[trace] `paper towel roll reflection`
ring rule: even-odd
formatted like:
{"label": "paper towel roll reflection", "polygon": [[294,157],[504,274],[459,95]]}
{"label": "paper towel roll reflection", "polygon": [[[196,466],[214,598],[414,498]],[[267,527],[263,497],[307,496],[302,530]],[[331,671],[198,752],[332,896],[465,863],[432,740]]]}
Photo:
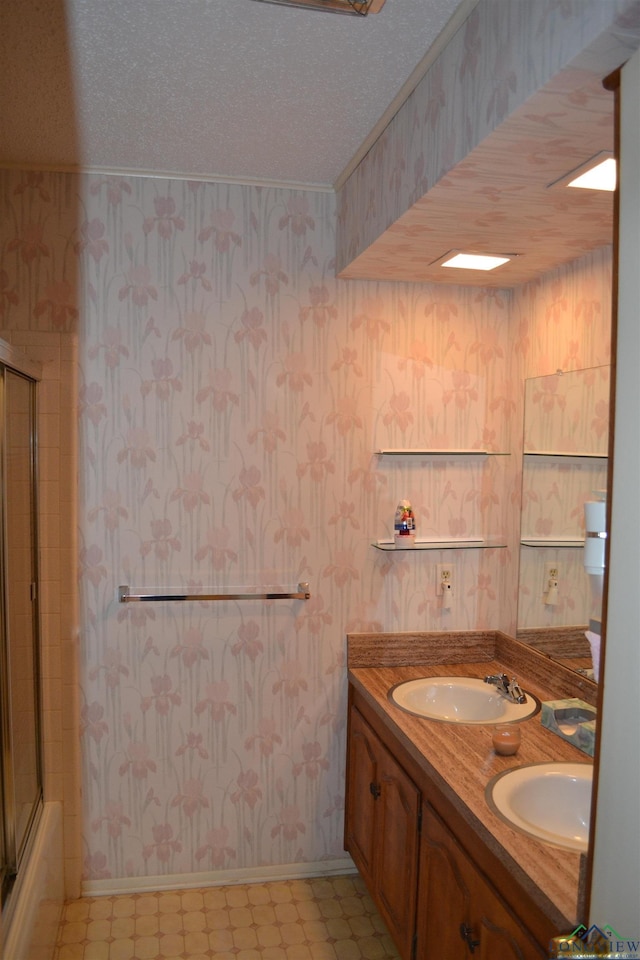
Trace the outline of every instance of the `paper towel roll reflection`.
{"label": "paper towel roll reflection", "polygon": [[584,566],[587,573],[595,575],[602,574],[604,570],[605,564],[606,516],[606,501],[588,501],[584,503],[585,523]]}

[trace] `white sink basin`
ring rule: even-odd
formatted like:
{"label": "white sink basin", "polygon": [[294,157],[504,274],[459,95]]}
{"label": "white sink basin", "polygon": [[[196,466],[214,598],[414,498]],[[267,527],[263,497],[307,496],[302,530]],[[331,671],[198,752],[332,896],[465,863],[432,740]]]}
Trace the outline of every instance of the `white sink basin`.
{"label": "white sink basin", "polygon": [[425,718],[453,723],[479,724],[494,723],[505,723],[522,720],[535,714],[539,708],[538,702],[532,695],[527,693],[527,702],[523,704],[513,703],[499,693],[495,686],[476,678],[452,677],[422,678],[403,682],[389,690],[389,697],[397,705],[408,712]]}
{"label": "white sink basin", "polygon": [[493,778],[486,787],[486,799],[492,809],[511,826],[529,835],[559,847],[585,853],[588,846],[593,766],[587,763],[549,762],[511,769]]}

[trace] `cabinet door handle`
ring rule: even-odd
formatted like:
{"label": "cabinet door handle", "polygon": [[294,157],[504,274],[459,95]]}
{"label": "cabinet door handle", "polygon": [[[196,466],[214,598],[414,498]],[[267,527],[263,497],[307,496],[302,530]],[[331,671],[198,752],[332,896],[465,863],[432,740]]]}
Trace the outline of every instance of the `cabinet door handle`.
{"label": "cabinet door handle", "polygon": [[474,953],[475,948],[480,945],[480,939],[474,940],[471,928],[463,922],[460,926],[460,933],[461,937],[467,944],[471,953]]}
{"label": "cabinet door handle", "polygon": [[378,799],[381,794],[381,789],[380,785],[375,783],[376,782],[371,782],[369,786],[370,792],[374,799]]}

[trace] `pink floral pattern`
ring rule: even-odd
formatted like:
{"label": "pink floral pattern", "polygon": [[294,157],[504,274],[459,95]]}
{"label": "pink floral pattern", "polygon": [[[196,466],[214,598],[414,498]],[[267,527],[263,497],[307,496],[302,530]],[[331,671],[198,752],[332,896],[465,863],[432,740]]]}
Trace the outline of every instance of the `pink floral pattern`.
{"label": "pink floral pattern", "polygon": [[[474,289],[397,283],[341,282],[333,277],[335,202],[329,195],[218,184],[157,183],[154,179],[3,173],[3,335],[27,329],[75,334],[78,348],[80,630],[85,869],[86,879],[232,869],[343,857],[345,632],[363,630],[515,628],[523,379],[567,364],[592,366],[609,360],[610,251],[602,251],[525,289],[486,296]],[[442,553],[388,554],[373,549],[371,540],[391,536],[396,503],[410,498],[421,538],[498,535],[507,549],[456,552],[457,598],[449,614],[436,601],[434,567]],[[145,591],[293,587],[302,579],[310,582],[310,601],[117,604],[118,584]],[[488,449],[512,456],[477,459],[380,458],[376,449],[402,446]],[[606,421],[606,409],[594,408],[594,432]]]}

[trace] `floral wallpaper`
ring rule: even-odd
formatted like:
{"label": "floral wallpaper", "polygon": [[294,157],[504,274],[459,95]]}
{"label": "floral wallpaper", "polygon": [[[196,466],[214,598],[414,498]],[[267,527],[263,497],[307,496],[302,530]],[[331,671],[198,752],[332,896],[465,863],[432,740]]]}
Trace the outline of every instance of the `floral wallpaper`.
{"label": "floral wallpaper", "polygon": [[[515,629],[523,391],[525,375],[607,360],[611,251],[600,251],[573,266],[514,291],[336,280],[333,274],[335,211],[331,194],[168,180],[6,172],[2,176],[1,288],[3,336],[22,329],[78,331],[78,486],[84,880],[89,881],[197,872],[219,874],[278,865],[340,861],[342,850],[346,705],[345,633],[360,630]],[[310,583],[310,600],[120,604],[117,586],[127,583],[133,592],[293,588],[302,579]],[[371,543],[391,537],[396,503],[406,497],[413,503],[419,540],[494,537],[505,546],[490,549],[384,552]],[[446,557],[454,562],[456,588],[450,610],[436,596],[435,565]],[[382,448],[486,450],[501,456],[382,456]]]}
{"label": "floral wallpaper", "polygon": [[[507,380],[507,354],[497,346],[505,334],[507,296],[499,308],[477,295],[338,283],[333,279],[334,213],[331,196],[265,189],[144,181],[105,182],[87,179],[78,249],[87,293],[81,337],[81,576],[85,642],[82,719],[85,767],[87,878],[216,870],[341,858],[345,716],[345,632],[437,626],[443,618],[421,557],[378,557],[369,541],[390,530],[398,498],[410,496],[424,532],[452,535],[485,524],[500,528],[500,475],[484,477],[475,465],[382,463],[373,452],[379,444],[408,445],[508,443],[489,401]],[[301,580],[310,582],[310,601],[121,606],[113,599],[118,582],[138,589],[291,587]],[[466,577],[472,594],[458,616],[465,623],[495,621],[500,571],[493,558],[471,562]]]}

